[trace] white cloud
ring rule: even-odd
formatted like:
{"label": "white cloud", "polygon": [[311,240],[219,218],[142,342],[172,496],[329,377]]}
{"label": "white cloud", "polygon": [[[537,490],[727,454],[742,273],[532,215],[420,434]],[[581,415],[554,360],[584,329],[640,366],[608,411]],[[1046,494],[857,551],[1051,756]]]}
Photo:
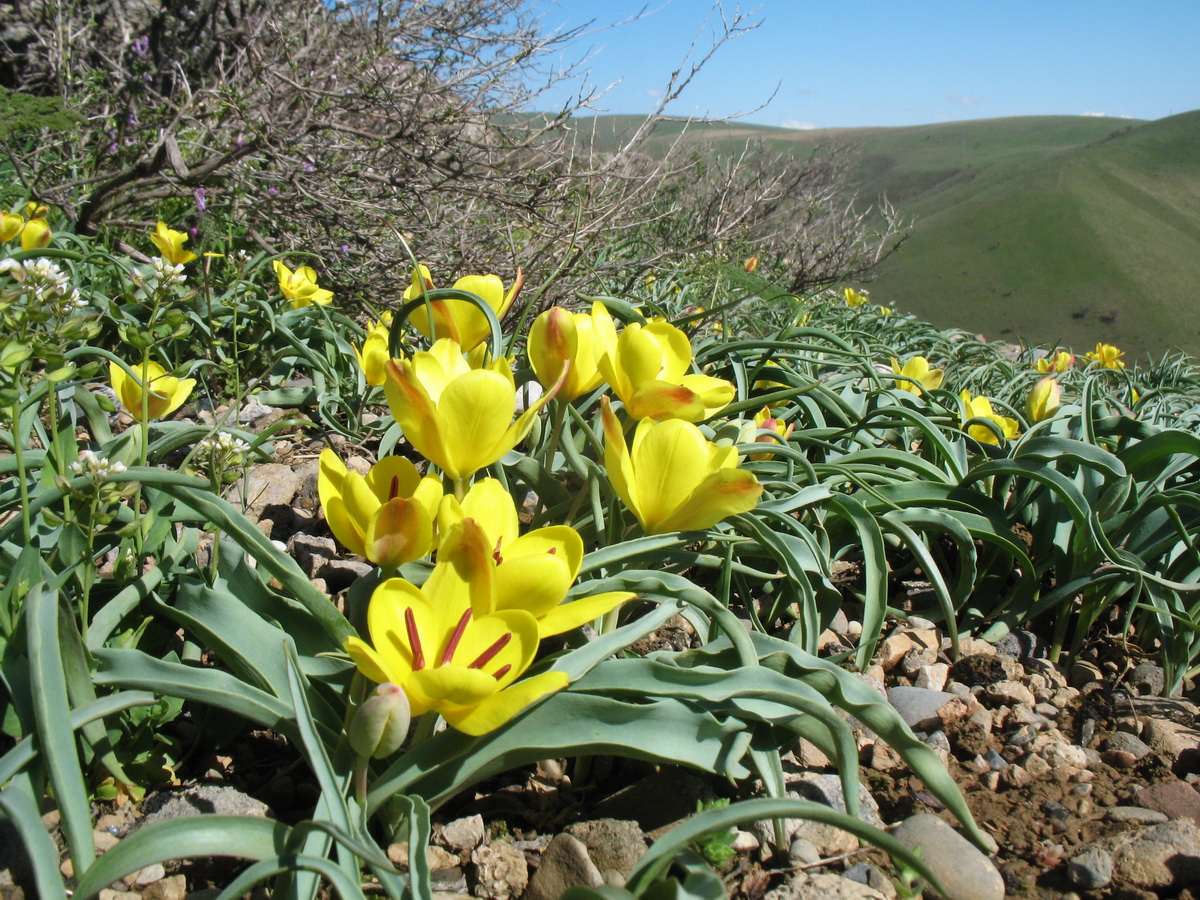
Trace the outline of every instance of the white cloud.
{"label": "white cloud", "polygon": [[663,90],[656,88],[651,88],[645,90],[645,96],[651,99],[660,99],[663,95]]}
{"label": "white cloud", "polygon": [[974,106],[981,102],[980,98],[973,96],[967,96],[947,93],[943,95],[946,100],[957,105],[968,106]]}
{"label": "white cloud", "polygon": [[1081,115],[1091,117],[1107,117],[1107,113],[1101,112],[1088,111],[1081,114]]}
{"label": "white cloud", "polygon": [[787,129],[800,130],[812,130],[816,128],[815,124],[805,121],[791,119],[780,122],[780,127]]}

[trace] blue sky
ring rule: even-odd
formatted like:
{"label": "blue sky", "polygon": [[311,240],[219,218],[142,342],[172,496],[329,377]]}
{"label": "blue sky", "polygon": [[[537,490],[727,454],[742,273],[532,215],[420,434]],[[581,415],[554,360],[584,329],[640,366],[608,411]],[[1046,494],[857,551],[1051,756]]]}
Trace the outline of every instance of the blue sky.
{"label": "blue sky", "polygon": [[[1200,108],[1200,0],[832,0],[765,0],[744,6],[761,25],[724,46],[668,114],[722,117],[750,111],[779,91],[767,107],[744,117],[750,123],[798,128],[913,125],[969,119],[1024,115],[1103,115],[1153,119]],[[704,0],[534,0],[545,29],[618,22],[646,8],[644,19],[580,37],[563,59],[589,57],[589,83],[600,88],[619,81],[597,105],[600,112],[647,113],[698,33],[701,54],[711,43],[713,2]],[[549,108],[565,98],[565,89],[546,94],[538,108]],[[731,16],[735,4],[726,2],[725,14]]]}

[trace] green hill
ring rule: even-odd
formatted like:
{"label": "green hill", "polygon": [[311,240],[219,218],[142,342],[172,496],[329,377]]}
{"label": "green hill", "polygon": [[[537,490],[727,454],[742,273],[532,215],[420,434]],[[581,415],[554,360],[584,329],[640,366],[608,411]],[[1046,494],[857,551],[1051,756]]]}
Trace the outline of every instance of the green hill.
{"label": "green hill", "polygon": [[[864,201],[884,196],[915,223],[910,240],[881,267],[871,290],[875,300],[912,312],[940,326],[980,330],[990,338],[1023,336],[1038,343],[1060,341],[1084,349],[1102,339],[1138,354],[1158,355],[1173,346],[1200,354],[1200,110],[1150,122],[1098,117],[1022,117],[912,127],[793,131],[732,123],[667,123],[651,144],[661,146],[678,139],[726,150],[740,149],[747,140],[761,140],[774,149],[805,154],[834,142],[850,142],[860,149],[853,180]],[[638,117],[604,116],[592,121],[598,144],[606,145],[637,127]]]}

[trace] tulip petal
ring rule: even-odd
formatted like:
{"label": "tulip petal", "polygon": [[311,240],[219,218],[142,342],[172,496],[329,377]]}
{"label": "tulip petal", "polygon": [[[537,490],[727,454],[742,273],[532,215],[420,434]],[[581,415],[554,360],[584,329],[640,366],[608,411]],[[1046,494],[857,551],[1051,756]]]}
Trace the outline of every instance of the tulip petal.
{"label": "tulip petal", "polygon": [[336,494],[321,502],[327,524],[336,540],[352,553],[367,558],[364,536],[365,532],[358,519],[349,513],[340,494]]}
{"label": "tulip petal", "polygon": [[422,557],[428,553],[432,543],[432,522],[426,510],[416,501],[398,497],[383,504],[369,520],[364,539],[365,557],[377,565],[395,567]]}
{"label": "tulip petal", "polygon": [[602,396],[601,401],[602,420],[605,437],[604,457],[606,474],[614,490],[630,510],[640,519],[641,499],[631,457],[620,424],[612,410],[607,396]]}
{"label": "tulip petal", "polygon": [[473,708],[497,692],[496,681],[491,675],[480,670],[458,665],[448,665],[414,672],[409,683],[445,715],[449,711],[443,704],[450,704],[454,707],[464,707]]}
{"label": "tulip petal", "polygon": [[673,382],[677,382],[684,377],[692,361],[693,356],[690,341],[683,331],[662,319],[652,319],[645,327],[644,331],[655,340],[659,347],[660,363],[660,373],[654,373],[653,377]]}
{"label": "tulip petal", "polygon": [[495,601],[497,609],[524,609],[539,618],[548,613],[561,603],[565,597],[574,579],[567,561],[547,552],[517,557],[503,556],[503,562],[496,568]]}
{"label": "tulip petal", "polygon": [[469,517],[478,522],[494,547],[499,544],[503,553],[518,539],[520,525],[517,510],[511,495],[496,478],[484,478],[472,485],[459,508],[462,517]]}
{"label": "tulip petal", "polygon": [[659,523],[657,532],[704,530],[711,527],[726,517],[754,509],[762,493],[762,487],[752,473],[740,469],[723,468],[707,477],[693,492],[686,502],[681,505]]}
{"label": "tulip petal", "polygon": [[599,594],[583,597],[568,603],[562,603],[538,620],[539,633],[542,638],[564,633],[602,616],[624,603],[635,598],[636,594],[629,592],[606,592]]}
{"label": "tulip petal", "polygon": [[694,373],[682,376],[680,384],[692,391],[699,396],[704,407],[704,418],[709,418],[721,410],[733,400],[736,394],[735,386],[729,381],[698,373]]}
{"label": "tulip petal", "polygon": [[389,407],[409,443],[423,455],[440,466],[439,458],[444,457],[441,446],[443,440],[436,408],[424,386],[415,376],[410,362],[392,360],[386,366],[387,378],[384,388]]}
{"label": "tulip petal", "polygon": [[458,730],[472,736],[479,736],[494,730],[504,724],[531,705],[546,696],[565,688],[569,682],[566,673],[554,671],[545,673],[529,678],[493,695],[473,708],[460,711],[445,710],[443,714],[449,724]]}
{"label": "tulip petal", "polygon": [[440,459],[413,442],[415,447],[424,455],[439,465],[448,476],[455,479],[465,478],[482,468],[493,463],[514,446],[524,435],[509,441],[507,436],[515,409],[515,392],[510,382],[495,372],[488,370],[473,370],[456,378],[447,385],[438,403],[437,416],[452,439],[437,446],[435,450]]}
{"label": "tulip petal", "polygon": [[680,384],[673,384],[663,381],[654,380],[642,382],[626,400],[627,411],[632,418],[661,420],[674,418],[690,422],[699,421],[706,417],[705,406],[700,396],[688,388]]}
{"label": "tulip petal", "polygon": [[654,533],[666,530],[660,525],[689,500],[705,472],[710,471],[710,444],[696,426],[678,419],[670,419],[657,424],[643,420],[636,430],[631,454],[633,469],[636,473],[641,503],[640,517],[645,531]]}
{"label": "tulip petal", "polygon": [[344,644],[344,648],[360,671],[368,678],[380,684],[392,681],[392,675],[386,670],[384,662],[370,645],[356,637],[348,637]]}
{"label": "tulip petal", "polygon": [[380,504],[396,497],[412,498],[422,478],[413,463],[404,457],[391,455],[379,460],[369,471],[365,479],[365,483]]}

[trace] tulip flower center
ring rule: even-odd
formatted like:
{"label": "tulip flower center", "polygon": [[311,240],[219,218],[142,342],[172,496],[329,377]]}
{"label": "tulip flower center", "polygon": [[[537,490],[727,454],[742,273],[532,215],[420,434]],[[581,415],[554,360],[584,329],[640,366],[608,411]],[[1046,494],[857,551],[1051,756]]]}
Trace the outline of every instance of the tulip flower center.
{"label": "tulip flower center", "polygon": [[404,616],[406,631],[412,651],[412,665],[413,671],[421,671],[426,665],[412,608],[410,607],[405,610]]}
{"label": "tulip flower center", "polygon": [[502,537],[497,540],[495,548],[492,556],[497,565],[502,564],[503,560],[501,553],[501,546],[503,538]]}
{"label": "tulip flower center", "polygon": [[[511,632],[507,632],[498,639],[489,647],[473,662],[467,667],[474,669],[481,669],[497,655],[511,640],[512,636]],[[498,681],[511,667],[507,665],[498,670],[494,675]]]}
{"label": "tulip flower center", "polygon": [[[472,616],[472,612],[469,608],[461,615],[442,655],[439,665],[444,666],[451,665],[454,656]],[[405,621],[407,633],[413,653],[413,670],[418,671],[424,667],[424,658],[412,610],[408,608],[405,612]],[[505,632],[466,667],[472,669],[481,669],[496,657],[511,641],[513,636],[511,632]],[[501,680],[511,669],[511,665],[506,664],[494,673],[495,680]]]}
{"label": "tulip flower center", "polygon": [[449,665],[465,630],[467,625],[471,618],[472,611],[468,608],[461,616],[449,641],[441,660],[441,665]]}
{"label": "tulip flower center", "polygon": [[390,481],[389,487],[388,498],[389,501],[397,498],[399,494],[399,476],[393,475]]}

